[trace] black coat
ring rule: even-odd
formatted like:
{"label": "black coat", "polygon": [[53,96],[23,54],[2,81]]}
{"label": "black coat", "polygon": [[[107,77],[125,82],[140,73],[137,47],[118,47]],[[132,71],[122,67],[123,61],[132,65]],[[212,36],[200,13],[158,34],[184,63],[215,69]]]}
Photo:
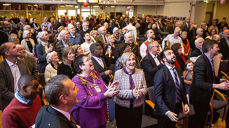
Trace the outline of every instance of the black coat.
{"label": "black coat", "polygon": [[[151,55],[152,54],[147,54],[143,59],[142,64],[143,72],[144,70],[147,86],[148,87],[154,86],[153,85],[153,79],[155,74],[163,65],[161,64],[157,66],[155,61]],[[159,59],[161,58],[157,57],[159,61],[161,60]]]}
{"label": "black coat", "polygon": [[44,73],[45,69],[45,68],[47,64],[46,58],[47,54],[45,50],[45,48],[42,44],[38,44],[36,47],[37,62],[38,66],[37,64],[37,68],[40,73]]}
{"label": "black coat", "polygon": [[75,128],[71,121],[67,119],[64,115],[56,110],[50,106],[49,105],[47,106],[43,106],[38,113],[36,118],[35,125],[36,128]]}
{"label": "black coat", "polygon": [[193,52],[192,50],[190,57],[197,57],[203,53],[198,49],[196,48]]}
{"label": "black coat", "polygon": [[[177,108],[175,108],[176,102],[177,89],[172,76],[168,68],[164,65],[161,69],[157,71],[154,77],[154,88],[155,104],[156,110],[159,115],[164,116],[167,111],[170,111],[175,112],[175,111]],[[185,87],[183,81],[180,76],[178,71],[178,73],[180,81],[181,94],[182,102],[185,104],[187,104],[186,92]],[[180,108],[178,109],[182,110],[182,108]]]}
{"label": "black coat", "polygon": [[219,45],[220,49],[220,54],[221,52],[223,56],[222,59],[224,60],[228,60],[229,58],[229,47],[227,43],[225,38],[222,38]]}
{"label": "black coat", "polygon": [[205,103],[207,104],[209,103],[213,93],[213,83],[218,82],[218,78],[215,77],[213,73],[211,65],[206,55],[204,54],[197,59],[197,60],[194,65],[194,73],[193,80],[190,91],[190,101],[193,102]]}

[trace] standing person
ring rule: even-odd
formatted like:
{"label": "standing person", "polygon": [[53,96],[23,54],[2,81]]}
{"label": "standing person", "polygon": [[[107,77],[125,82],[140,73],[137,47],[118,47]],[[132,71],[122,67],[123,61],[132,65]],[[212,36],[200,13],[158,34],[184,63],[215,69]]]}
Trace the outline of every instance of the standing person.
{"label": "standing person", "polygon": [[223,32],[223,37],[220,42],[219,44],[220,50],[221,54],[222,52],[223,58],[221,59],[225,60],[229,60],[229,29],[225,29]]}
{"label": "standing person", "polygon": [[4,128],[28,128],[35,124],[35,119],[37,115],[38,112],[42,106],[41,105],[41,100],[38,94],[39,90],[38,88],[39,84],[40,83],[36,80],[35,80],[33,76],[29,75],[22,75],[19,80],[18,83],[18,90],[15,94],[15,96],[8,106],[4,109],[2,116],[2,124]]}
{"label": "standing person", "polygon": [[148,44],[154,41],[155,37],[155,35],[154,30],[150,29],[146,32],[147,40],[141,44],[140,49],[140,54],[143,59],[149,52],[149,50],[147,48]]}
{"label": "standing person", "polygon": [[176,122],[178,122],[178,114],[183,111],[182,110],[182,102],[184,105],[184,109],[183,113],[188,115],[189,111],[189,108],[186,96],[185,87],[180,76],[175,69],[176,57],[172,50],[167,48],[162,51],[161,55],[161,59],[162,59],[165,65],[155,74],[154,79],[154,87],[155,103],[156,111],[160,116],[158,119],[158,127],[161,128],[175,128]]}
{"label": "standing person", "polygon": [[146,93],[147,88],[144,73],[142,70],[136,68],[136,62],[134,53],[130,52],[126,53],[123,53],[122,58],[121,56],[122,63],[124,66],[123,68],[115,72],[114,81],[119,81],[119,85],[118,90],[119,88],[120,92],[117,96],[114,97],[115,107],[115,114],[117,125],[118,128],[141,128],[142,118],[142,109],[144,101],[144,97]]}
{"label": "standing person", "polygon": [[17,59],[18,54],[16,46],[16,44],[9,42],[2,44],[0,48],[0,53],[4,56],[5,60],[0,63],[0,91],[1,99],[0,97],[1,103],[1,110],[3,110],[10,102],[14,97],[14,93],[18,90],[18,86],[17,86],[20,76],[26,74],[30,74],[29,70],[28,69],[24,64],[23,62]]}
{"label": "standing person", "polygon": [[72,47],[66,47],[63,49],[62,56],[62,63],[58,66],[57,73],[57,74],[61,74],[66,75],[71,79],[73,78],[76,72],[74,68],[73,63],[75,59],[75,53]]}
{"label": "standing person", "polygon": [[219,84],[215,84],[220,82],[219,81],[219,80],[216,76],[215,78],[213,57],[217,55],[219,51],[219,48],[217,42],[213,40],[206,40],[203,45],[203,50],[204,54],[201,55],[197,60],[194,65],[194,74],[190,92],[190,103],[193,104],[195,111],[196,114],[190,118],[190,127],[193,128],[203,128],[206,117],[209,110],[209,103],[212,96],[215,88],[219,89],[228,90],[229,88],[229,82],[223,82]]}
{"label": "standing person", "polygon": [[77,73],[72,80],[75,84],[76,87],[79,88],[79,92],[77,96],[79,103],[74,106],[71,110],[71,114],[72,114],[75,120],[79,121],[79,125],[83,128],[106,128],[106,124],[108,119],[107,100],[105,99],[110,98],[119,93],[119,90],[116,90],[117,87],[119,83],[117,82],[112,83],[107,89],[105,84],[100,76],[94,69],[93,63],[92,62],[88,56],[84,55],[79,55],[76,59],[74,66],[75,68]]}
{"label": "standing person", "polygon": [[74,105],[78,103],[77,94],[79,89],[75,86],[75,85],[67,76],[63,75],[57,75],[49,80],[45,87],[45,94],[46,98],[50,105],[46,105],[41,108],[37,115],[35,123],[35,128],[45,128],[49,127],[58,128],[79,128],[79,127],[72,118],[71,114],[69,113],[71,109]]}

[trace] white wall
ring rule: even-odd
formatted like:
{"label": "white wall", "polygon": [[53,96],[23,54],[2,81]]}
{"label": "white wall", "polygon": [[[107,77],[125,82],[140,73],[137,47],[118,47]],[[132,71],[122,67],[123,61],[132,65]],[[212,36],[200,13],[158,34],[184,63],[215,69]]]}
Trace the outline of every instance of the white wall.
{"label": "white wall", "polygon": [[170,16],[183,17],[190,16],[189,9],[190,11],[190,5],[189,1],[178,0],[174,1],[176,0],[168,0],[170,1],[165,1],[165,2],[164,6],[137,6],[137,15],[139,14],[143,14],[143,13],[147,15],[147,14],[152,15],[157,15]]}

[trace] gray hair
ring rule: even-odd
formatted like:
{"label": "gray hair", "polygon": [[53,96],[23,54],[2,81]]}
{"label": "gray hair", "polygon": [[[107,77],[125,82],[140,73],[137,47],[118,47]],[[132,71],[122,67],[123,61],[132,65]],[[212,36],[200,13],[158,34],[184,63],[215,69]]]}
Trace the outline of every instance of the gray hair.
{"label": "gray hair", "polygon": [[56,51],[51,51],[53,52],[48,53],[46,57],[46,59],[47,63],[51,63],[51,59],[54,54],[58,54],[57,53]]}
{"label": "gray hair", "polygon": [[28,30],[24,30],[26,31],[23,31],[23,39],[28,37],[28,34],[32,33]]}
{"label": "gray hair", "polygon": [[201,28],[197,28],[196,33],[198,36],[201,30],[202,31],[204,30]]}
{"label": "gray hair", "polygon": [[106,30],[106,27],[102,26],[99,28],[98,27],[98,32],[101,33],[101,31],[105,28]]}
{"label": "gray hair", "polygon": [[90,32],[90,36],[91,36],[98,32],[99,31],[93,30]]}
{"label": "gray hair", "polygon": [[60,101],[59,99],[62,94],[67,95],[68,93],[65,87],[64,86],[63,81],[68,80],[66,79],[70,79],[65,75],[58,75],[53,77],[47,82],[47,83],[45,87],[45,96],[47,100],[49,103],[49,104],[53,105],[57,105],[61,102]]}
{"label": "gray hair", "polygon": [[71,22],[69,25],[68,23],[68,30],[73,29],[71,28],[75,28],[73,24],[72,26]]}
{"label": "gray hair", "polygon": [[31,26],[29,25],[25,25],[23,28],[24,31],[27,30],[31,29]]}
{"label": "gray hair", "polygon": [[117,27],[114,27],[113,32],[114,33],[119,30]]}
{"label": "gray hair", "polygon": [[41,31],[41,33],[40,31],[36,37],[38,42],[39,44],[42,40],[44,35],[48,33],[47,31]]}
{"label": "gray hair", "polygon": [[199,43],[202,39],[203,41],[205,40],[201,37],[200,37],[196,39],[194,43],[195,43],[195,45],[196,47],[198,42]]}
{"label": "gray hair", "polygon": [[62,40],[63,39],[63,35],[67,32],[69,31],[65,30],[62,30],[59,34],[57,38],[58,40]]}
{"label": "gray hair", "polygon": [[121,57],[120,61],[122,64],[122,65],[126,66],[126,63],[132,54],[133,55],[135,56],[136,55],[132,52],[125,52],[127,53],[123,53]]}

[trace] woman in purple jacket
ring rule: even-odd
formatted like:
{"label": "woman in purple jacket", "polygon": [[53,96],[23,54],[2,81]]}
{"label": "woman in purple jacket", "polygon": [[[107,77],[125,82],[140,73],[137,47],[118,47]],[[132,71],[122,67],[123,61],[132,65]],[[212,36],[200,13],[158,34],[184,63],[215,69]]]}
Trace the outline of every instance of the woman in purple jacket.
{"label": "woman in purple jacket", "polygon": [[115,89],[117,88],[119,83],[117,82],[112,83],[107,89],[106,86],[102,79],[99,75],[94,69],[94,67],[90,59],[90,58],[85,55],[79,55],[76,59],[74,66],[76,70],[77,74],[72,80],[75,84],[76,87],[79,88],[79,93],[78,91],[77,97],[79,101],[79,103],[74,106],[71,111],[71,113],[76,121],[78,121],[79,125],[83,128],[105,128],[106,126],[107,121],[108,117],[107,102],[106,98],[110,98],[119,93],[119,92],[120,91]]}

